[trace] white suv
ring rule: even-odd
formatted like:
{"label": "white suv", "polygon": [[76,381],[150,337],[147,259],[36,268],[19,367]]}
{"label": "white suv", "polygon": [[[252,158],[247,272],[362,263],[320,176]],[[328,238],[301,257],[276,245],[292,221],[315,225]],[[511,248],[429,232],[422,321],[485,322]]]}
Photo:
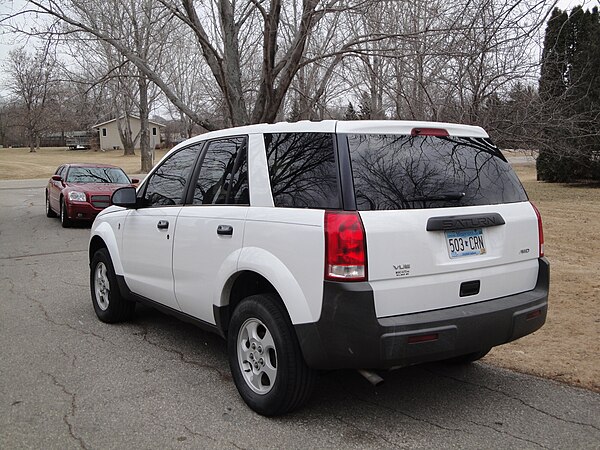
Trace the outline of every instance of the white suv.
{"label": "white suv", "polygon": [[507,161],[481,128],[454,124],[394,121],[325,121],[257,125],[212,132],[184,141],[167,154],[137,189],[127,187],[114,192],[113,205],[99,214],[93,225],[89,247],[91,294],[96,313],[101,321],[116,322],[131,318],[136,302],[143,302],[222,335],[227,339],[230,367],[240,395],[251,408],[264,415],[282,414],[301,406],[310,395],[317,369],[384,369],[437,360],[472,361],[483,357],[491,348],[534,332],[545,323],[549,282],[549,264],[543,256],[542,220]]}

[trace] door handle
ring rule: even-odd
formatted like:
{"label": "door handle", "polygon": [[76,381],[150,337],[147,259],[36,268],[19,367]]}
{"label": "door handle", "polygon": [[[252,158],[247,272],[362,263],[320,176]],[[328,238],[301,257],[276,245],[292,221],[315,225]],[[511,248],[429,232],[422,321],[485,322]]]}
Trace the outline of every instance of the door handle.
{"label": "door handle", "polygon": [[220,235],[229,235],[229,236],[233,235],[233,227],[229,225],[219,225],[217,228],[217,234]]}
{"label": "door handle", "polygon": [[157,224],[157,228],[160,229],[168,229],[169,225],[169,222],[166,220],[160,220]]}

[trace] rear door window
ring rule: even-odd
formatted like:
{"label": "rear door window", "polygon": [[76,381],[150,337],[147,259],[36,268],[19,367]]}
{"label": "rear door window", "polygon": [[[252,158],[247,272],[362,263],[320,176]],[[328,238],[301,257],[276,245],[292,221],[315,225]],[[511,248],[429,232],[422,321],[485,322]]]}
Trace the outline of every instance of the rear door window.
{"label": "rear door window", "polygon": [[354,134],[348,136],[356,202],[359,210],[385,210],[434,208],[509,203],[527,201],[527,196],[516,175],[497,147],[485,138],[423,136]]}
{"label": "rear door window", "polygon": [[329,209],[339,209],[341,205],[337,164],[335,154],[333,135],[324,133],[281,133],[277,134],[265,134],[264,138],[267,155],[272,193],[275,206],[279,207]]}
{"label": "rear door window", "polygon": [[192,204],[198,205],[212,205],[216,204],[227,205],[249,205],[247,153],[246,137],[233,137],[211,141],[208,145],[195,186]]}

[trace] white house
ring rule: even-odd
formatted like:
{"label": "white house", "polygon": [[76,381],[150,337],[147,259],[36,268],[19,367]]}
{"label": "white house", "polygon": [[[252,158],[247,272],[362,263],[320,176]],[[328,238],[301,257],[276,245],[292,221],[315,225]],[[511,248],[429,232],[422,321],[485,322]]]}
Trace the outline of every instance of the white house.
{"label": "white house", "polygon": [[[117,119],[113,119],[108,121],[94,125],[93,127],[98,130],[100,141],[100,149],[105,150],[120,149],[124,148],[118,129]],[[150,147],[153,148],[160,144],[161,128],[165,128],[165,125],[149,120],[150,142]],[[129,116],[129,118],[132,134],[135,138],[134,148],[139,148],[141,121],[139,117],[133,116]],[[124,121],[125,117],[121,117],[119,120]]]}

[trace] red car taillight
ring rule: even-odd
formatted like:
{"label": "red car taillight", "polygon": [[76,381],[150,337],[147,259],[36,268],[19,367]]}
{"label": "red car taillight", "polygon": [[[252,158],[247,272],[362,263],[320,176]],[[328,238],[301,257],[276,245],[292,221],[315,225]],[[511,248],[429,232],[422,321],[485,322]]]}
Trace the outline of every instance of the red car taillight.
{"label": "red car taillight", "polygon": [[324,223],[325,233],[325,279],[336,281],[363,281],[367,279],[366,239],[363,225],[358,212],[325,211]]}
{"label": "red car taillight", "polygon": [[535,212],[537,217],[538,227],[539,252],[539,257],[543,257],[544,255],[544,238],[542,221],[541,216],[538,209],[537,208],[534,204],[530,202]]}

